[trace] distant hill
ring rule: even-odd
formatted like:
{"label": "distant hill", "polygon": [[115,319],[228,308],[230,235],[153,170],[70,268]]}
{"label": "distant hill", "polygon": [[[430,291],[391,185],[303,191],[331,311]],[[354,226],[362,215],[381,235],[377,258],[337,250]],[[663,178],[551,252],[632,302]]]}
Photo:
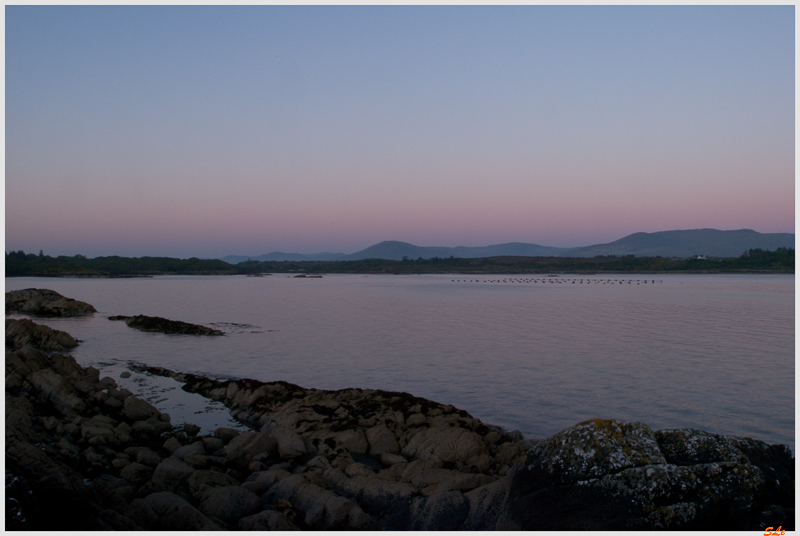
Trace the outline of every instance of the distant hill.
{"label": "distant hill", "polygon": [[629,255],[653,257],[657,256],[686,258],[698,255],[717,257],[737,257],[749,249],[775,250],[780,247],[795,248],[795,235],[791,233],[760,233],[747,229],[726,231],[711,229],[665,231],[650,233],[635,233],[610,243],[574,248],[562,248],[515,242],[481,247],[423,247],[400,241],[384,241],[352,254],[327,253],[311,254],[300,254],[276,252],[258,256],[227,256],[221,260],[233,264],[249,260],[266,261],[358,260],[373,259],[401,260],[405,257],[411,259],[450,258],[479,258],[501,256],[525,256],[594,257],[600,255]]}
{"label": "distant hill", "polygon": [[270,253],[258,256],[252,256],[230,255],[220,259],[230,264],[236,264],[250,260],[263,262],[284,261],[314,261],[321,260],[325,261],[336,260],[340,260],[344,258],[346,254],[325,252],[314,254],[304,254],[277,252]]}
{"label": "distant hill", "polygon": [[399,241],[385,241],[344,257],[343,260],[359,260],[371,258],[376,258],[392,260],[401,260],[405,257],[412,259],[428,259],[436,257],[445,258],[452,256],[458,258],[477,258],[497,256],[552,256],[560,254],[561,248],[543,246],[521,243],[510,243],[481,247],[422,247]]}
{"label": "distant hill", "polygon": [[774,250],[780,247],[795,248],[795,235],[790,233],[778,233],[766,234],[747,229],[725,231],[713,229],[697,229],[695,230],[679,230],[648,233],[635,233],[610,243],[564,250],[559,256],[584,257],[593,257],[599,255],[622,255],[674,257],[684,258],[699,255],[718,257],[737,257],[750,249]]}

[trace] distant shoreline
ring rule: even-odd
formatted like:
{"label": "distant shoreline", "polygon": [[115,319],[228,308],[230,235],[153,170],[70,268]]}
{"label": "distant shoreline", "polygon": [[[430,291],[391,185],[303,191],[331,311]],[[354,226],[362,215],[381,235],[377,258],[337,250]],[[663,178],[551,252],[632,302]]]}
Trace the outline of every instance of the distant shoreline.
{"label": "distant shoreline", "polygon": [[[577,275],[582,276],[621,275],[726,275],[795,275],[794,271],[778,271],[754,270],[752,271],[672,271],[650,272],[627,272],[623,271],[611,272],[559,272],[559,276]],[[171,273],[113,275],[91,274],[42,274],[6,275],[6,278],[17,278],[28,277],[74,279],[122,279],[149,278],[169,276],[212,276],[219,277],[240,276],[246,274],[228,273]],[[388,276],[403,275],[460,275],[464,276],[495,275],[509,276],[518,275],[533,275],[540,276],[545,275],[549,272],[505,272],[487,271],[485,272],[418,272],[396,273],[370,272],[345,272],[321,273],[319,277],[326,275],[384,275]],[[284,275],[288,276],[304,274],[306,272],[275,272],[271,274],[266,273],[258,275]]]}
{"label": "distant shoreline", "polygon": [[676,258],[602,255],[590,258],[578,257],[539,257],[505,256],[476,258],[440,257],[397,260],[373,259],[342,261],[246,261],[234,265],[215,259],[180,259],[164,257],[127,258],[123,257],[98,257],[89,259],[82,255],[53,257],[16,252],[6,253],[6,277],[26,276],[43,277],[150,277],[158,275],[254,275],[274,273],[317,275],[330,274],[385,274],[389,275],[412,274],[473,275],[485,274],[512,275],[561,273],[587,275],[613,273],[631,275],[682,273],[701,274],[793,274],[795,270],[794,249],[779,248],[775,251],[749,250],[739,257],[728,258],[710,257]]}

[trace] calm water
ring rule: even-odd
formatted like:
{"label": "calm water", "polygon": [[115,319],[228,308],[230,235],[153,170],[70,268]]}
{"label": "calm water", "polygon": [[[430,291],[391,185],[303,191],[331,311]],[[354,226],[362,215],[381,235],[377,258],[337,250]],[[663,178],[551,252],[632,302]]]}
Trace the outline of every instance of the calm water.
{"label": "calm water", "polygon": [[[794,276],[661,275],[648,277],[621,275],[545,278],[498,276],[382,276],[330,275],[318,280],[277,275],[261,277],[162,277],[147,279],[8,278],[5,289],[48,288],[92,304],[100,311],[92,318],[43,320],[83,341],[73,354],[82,365],[138,362],[206,375],[288,381],[306,387],[329,389],[356,387],[405,391],[467,410],[483,421],[522,431],[528,438],[542,438],[590,417],[643,421],[653,428],[692,427],[724,434],[743,435],[794,447]],[[228,336],[212,338],[141,333],[107,316],[143,314],[209,325],[219,323]]]}

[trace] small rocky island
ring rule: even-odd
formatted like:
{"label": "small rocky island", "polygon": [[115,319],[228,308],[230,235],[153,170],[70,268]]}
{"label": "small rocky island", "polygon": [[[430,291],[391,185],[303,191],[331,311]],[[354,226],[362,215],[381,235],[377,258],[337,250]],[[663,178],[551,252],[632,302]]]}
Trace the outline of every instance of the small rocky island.
{"label": "small rocky island", "polygon": [[179,334],[196,335],[219,336],[225,335],[223,331],[200,325],[193,324],[180,321],[169,320],[161,317],[154,317],[142,315],[130,316],[117,315],[108,317],[111,321],[120,321],[124,320],[127,326],[146,332],[158,332],[166,334]]}
{"label": "small rocky island", "polygon": [[145,371],[174,378],[187,390],[224,403],[250,431],[220,428],[205,436],[191,423],[173,426],[170,417],[91,367],[82,367],[64,352],[78,343],[68,334],[24,320],[6,320],[6,530],[427,530],[765,530],[766,526],[794,530],[794,459],[788,447],[746,438],[722,436],[692,429],[651,430],[646,424],[597,419],[580,423],[541,441],[524,440],[520,434],[482,423],[463,410],[403,393],[367,389],[317,390],[282,382],[211,379],[150,366]]}
{"label": "small rocky island", "polygon": [[72,317],[89,315],[96,312],[95,308],[90,304],[66,297],[50,289],[25,289],[6,292],[6,314],[13,313],[20,313],[34,316],[49,317]]}

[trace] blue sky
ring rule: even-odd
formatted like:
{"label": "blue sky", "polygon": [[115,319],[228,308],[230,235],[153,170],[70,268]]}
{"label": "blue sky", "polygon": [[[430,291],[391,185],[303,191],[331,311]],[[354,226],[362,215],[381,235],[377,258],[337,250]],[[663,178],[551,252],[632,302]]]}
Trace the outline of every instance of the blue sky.
{"label": "blue sky", "polygon": [[6,250],[44,251],[48,254],[214,256],[289,251],[304,253],[323,251],[352,252],[382,240],[401,240],[421,245],[474,246],[513,241],[568,247],[611,241],[633,232],[705,227],[794,232],[794,6],[696,6],[340,7],[296,6],[198,7],[6,6]]}

